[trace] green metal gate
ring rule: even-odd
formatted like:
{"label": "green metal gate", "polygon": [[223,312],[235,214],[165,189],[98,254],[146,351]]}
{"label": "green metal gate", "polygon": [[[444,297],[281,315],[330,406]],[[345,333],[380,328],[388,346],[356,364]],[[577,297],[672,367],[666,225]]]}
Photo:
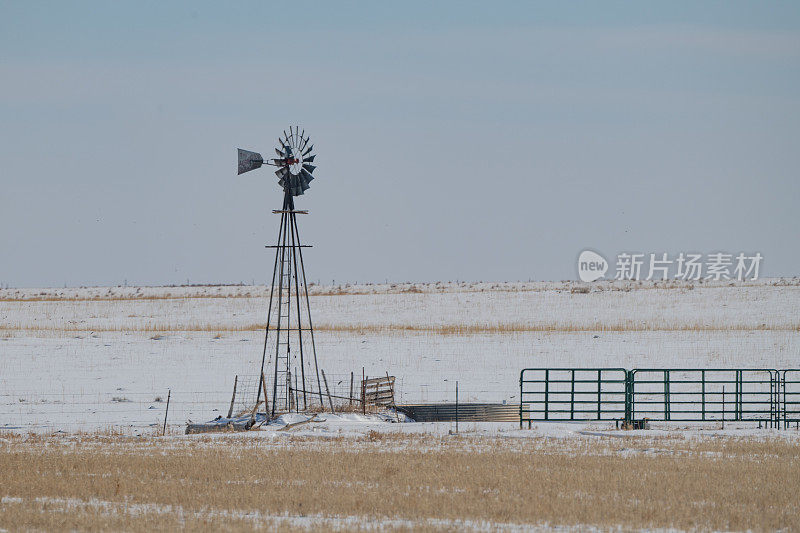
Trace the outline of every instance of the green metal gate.
{"label": "green metal gate", "polygon": [[622,368],[530,368],[521,370],[520,379],[520,428],[526,422],[531,426],[532,421],[539,420],[563,421],[568,420],[616,420],[627,417],[628,372]]}
{"label": "green metal gate", "polygon": [[778,392],[779,372],[773,369],[635,369],[629,373],[630,393],[629,399],[631,419],[642,418],[667,421],[763,421],[771,425],[777,425],[780,405]]}
{"label": "green metal gate", "polygon": [[781,371],[781,400],[782,404],[781,417],[786,428],[792,422],[800,424],[800,369],[787,369]]}
{"label": "green metal gate", "polygon": [[520,428],[526,421],[530,428],[533,421],[615,420],[629,422],[638,418],[662,421],[756,421],[770,427],[779,427],[781,420],[785,426],[792,422],[800,423],[800,369],[779,370],[773,369],[686,369],[636,369],[629,371],[622,368],[527,368],[520,372],[520,405],[519,410]]}

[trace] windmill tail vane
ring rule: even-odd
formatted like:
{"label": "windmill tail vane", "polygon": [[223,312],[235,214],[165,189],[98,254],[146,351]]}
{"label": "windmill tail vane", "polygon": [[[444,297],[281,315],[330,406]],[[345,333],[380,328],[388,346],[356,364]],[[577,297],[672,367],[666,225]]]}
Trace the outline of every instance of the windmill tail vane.
{"label": "windmill tail vane", "polygon": [[277,158],[266,159],[259,153],[238,148],[238,175],[246,173],[266,165],[277,167],[278,184],[284,191],[283,209],[272,211],[281,215],[277,244],[267,247],[276,249],[261,364],[258,391],[255,399],[256,407],[263,401],[270,416],[291,411],[307,410],[318,402],[324,407],[308,294],[303,252],[308,246],[301,244],[296,215],[308,212],[294,210],[294,198],[309,189],[316,166],[311,164],[316,159],[310,139],[299,127],[289,127],[289,134],[284,130],[275,149]]}

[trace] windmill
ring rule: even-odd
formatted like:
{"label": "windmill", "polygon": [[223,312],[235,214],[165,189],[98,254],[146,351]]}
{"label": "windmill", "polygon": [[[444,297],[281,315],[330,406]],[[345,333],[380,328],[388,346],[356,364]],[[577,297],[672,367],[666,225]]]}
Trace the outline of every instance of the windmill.
{"label": "windmill", "polygon": [[[302,250],[308,245],[302,245],[297,226],[296,215],[309,213],[295,209],[294,198],[309,189],[315,169],[313,147],[308,136],[297,127],[289,127],[289,134],[284,130],[275,150],[278,157],[266,160],[258,153],[238,148],[238,175],[268,165],[277,167],[278,182],[284,193],[282,209],[272,212],[281,215],[277,244],[267,247],[276,249],[273,272],[256,404],[263,393],[271,400],[269,408],[273,417],[277,413],[308,408],[315,398],[323,405],[322,390],[317,360]],[[316,380],[316,395],[312,390]],[[307,352],[309,339],[311,354]]]}

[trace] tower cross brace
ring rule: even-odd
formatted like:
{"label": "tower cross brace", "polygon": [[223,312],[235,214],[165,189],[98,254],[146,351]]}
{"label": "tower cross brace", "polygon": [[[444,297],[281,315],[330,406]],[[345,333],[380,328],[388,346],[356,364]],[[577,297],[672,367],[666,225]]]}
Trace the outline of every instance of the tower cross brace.
{"label": "tower cross brace", "polygon": [[[296,216],[308,212],[295,210],[292,194],[284,193],[283,209],[274,212],[281,215],[273,268],[273,273],[261,365],[257,399],[264,389],[270,399],[270,416],[274,417],[277,413],[308,409],[315,399],[324,405],[311,316],[302,249],[308,246],[301,245]],[[270,377],[272,381],[270,389],[264,380]],[[311,354],[307,351],[310,338]],[[271,375],[267,378],[266,372],[269,368]],[[306,370],[313,371],[308,376]],[[312,390],[315,381],[316,391]]]}

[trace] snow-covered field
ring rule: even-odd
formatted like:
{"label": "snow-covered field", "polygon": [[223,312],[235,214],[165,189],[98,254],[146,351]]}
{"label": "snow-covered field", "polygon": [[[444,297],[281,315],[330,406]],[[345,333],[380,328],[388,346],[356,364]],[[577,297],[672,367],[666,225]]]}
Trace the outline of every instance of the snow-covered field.
{"label": "snow-covered field", "polygon": [[[793,278],[748,282],[668,283],[597,282],[588,293],[578,292],[579,283],[453,283],[311,287],[311,301],[319,362],[336,390],[346,393],[352,371],[359,380],[363,368],[367,376],[397,375],[398,403],[450,401],[458,380],[460,401],[516,403],[520,369],[527,367],[729,367],[800,368],[800,280]],[[253,376],[260,366],[269,289],[262,286],[167,287],[0,290],[0,428],[75,431],[120,426],[137,430],[163,422],[167,390],[172,389],[169,423],[181,427],[187,419],[205,420],[227,411],[234,375]]]}

